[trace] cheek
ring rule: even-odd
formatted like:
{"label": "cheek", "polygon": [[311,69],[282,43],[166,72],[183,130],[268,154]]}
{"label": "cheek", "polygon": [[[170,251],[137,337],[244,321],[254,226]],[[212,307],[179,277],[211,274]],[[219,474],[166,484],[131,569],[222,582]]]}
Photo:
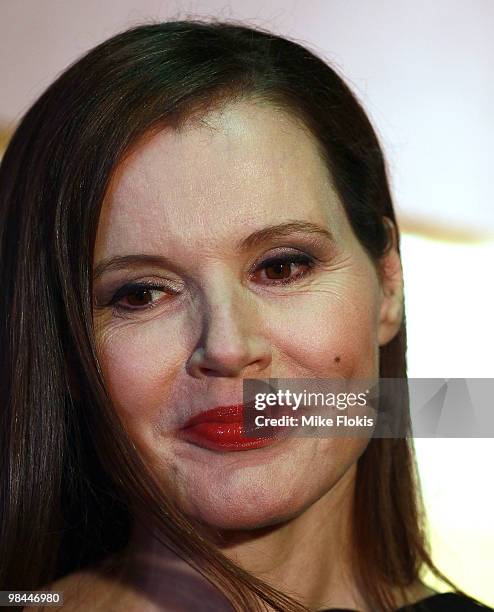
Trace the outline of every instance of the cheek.
{"label": "cheek", "polygon": [[156,418],[167,404],[167,390],[171,389],[172,383],[181,367],[183,356],[181,355],[178,335],[172,331],[164,333],[162,324],[157,321],[134,324],[124,324],[107,330],[99,335],[97,343],[98,355],[107,387],[116,409],[123,420],[137,419],[142,422],[144,416],[148,421]]}
{"label": "cheek", "polygon": [[354,286],[341,282],[341,292],[336,285],[320,292],[314,292],[300,297],[298,303],[288,311],[283,319],[283,325],[274,325],[273,330],[273,342],[280,350],[290,370],[290,363],[294,370],[293,376],[306,373],[308,377],[339,377],[372,378],[377,375],[379,349],[377,336],[378,314],[376,288],[368,280],[366,285]]}

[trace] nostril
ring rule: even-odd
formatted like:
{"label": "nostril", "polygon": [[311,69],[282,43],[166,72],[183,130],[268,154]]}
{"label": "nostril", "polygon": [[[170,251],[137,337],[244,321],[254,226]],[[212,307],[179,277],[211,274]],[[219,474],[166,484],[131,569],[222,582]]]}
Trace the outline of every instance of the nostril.
{"label": "nostril", "polygon": [[236,372],[226,371],[217,369],[205,368],[200,368],[201,371],[203,376],[210,377],[223,377],[227,375],[236,375]]}
{"label": "nostril", "polygon": [[186,369],[194,377],[229,376],[239,376],[247,369],[255,368],[260,371],[266,368],[271,363],[271,352],[267,342],[258,342],[253,339],[248,339],[245,343],[229,345],[225,342],[222,346],[197,347],[187,363]]}

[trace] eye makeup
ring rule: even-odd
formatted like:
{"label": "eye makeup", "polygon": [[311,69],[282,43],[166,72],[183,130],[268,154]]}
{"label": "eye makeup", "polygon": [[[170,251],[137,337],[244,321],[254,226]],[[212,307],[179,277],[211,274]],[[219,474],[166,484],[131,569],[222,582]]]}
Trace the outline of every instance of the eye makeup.
{"label": "eye makeup", "polygon": [[[281,290],[286,287],[306,279],[316,272],[318,267],[323,268],[334,256],[334,246],[321,235],[294,236],[288,245],[285,237],[281,245],[271,244],[271,249],[264,251],[264,255],[252,264],[245,272],[249,281],[258,285]],[[133,315],[148,311],[173,300],[187,288],[185,282],[156,277],[152,279],[144,279],[141,269],[141,280],[112,281],[105,285],[103,281],[98,282],[102,286],[94,293],[98,296],[94,304],[97,309],[111,308],[113,312]],[[171,260],[158,256],[142,255],[127,255],[112,259],[109,268],[114,269],[115,261],[119,262],[116,270],[120,270],[120,264],[139,263],[142,268],[149,259],[155,269],[158,260],[168,264]],[[269,242],[277,242],[278,237]],[[173,270],[178,270],[174,264]],[[101,273],[97,276],[101,279]]]}

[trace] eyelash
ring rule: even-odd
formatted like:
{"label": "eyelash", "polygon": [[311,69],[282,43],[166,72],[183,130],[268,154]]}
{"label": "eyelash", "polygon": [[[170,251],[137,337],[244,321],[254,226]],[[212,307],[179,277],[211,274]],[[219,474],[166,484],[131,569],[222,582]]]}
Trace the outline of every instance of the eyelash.
{"label": "eyelash", "polygon": [[[250,274],[251,276],[258,272],[266,269],[275,265],[284,265],[288,264],[303,265],[307,266],[307,270],[285,279],[272,280],[266,284],[270,286],[288,285],[308,276],[312,273],[316,263],[311,256],[303,254],[290,254],[271,257],[258,264]],[[151,291],[155,290],[162,291],[167,290],[176,296],[178,292],[172,290],[168,285],[160,285],[151,281],[141,281],[136,283],[128,283],[117,290],[107,305],[112,307],[118,313],[140,312],[149,310],[157,306],[158,302],[151,303],[141,308],[126,307],[118,303],[121,299],[133,294],[145,291]]]}
{"label": "eyelash", "polygon": [[305,271],[287,279],[271,280],[267,285],[286,285],[295,282],[301,278],[307,276],[312,272],[315,265],[315,260],[308,255],[292,253],[294,254],[290,254],[270,257],[254,268],[253,273],[262,270],[264,270],[276,264],[292,264],[305,265],[308,269]]}

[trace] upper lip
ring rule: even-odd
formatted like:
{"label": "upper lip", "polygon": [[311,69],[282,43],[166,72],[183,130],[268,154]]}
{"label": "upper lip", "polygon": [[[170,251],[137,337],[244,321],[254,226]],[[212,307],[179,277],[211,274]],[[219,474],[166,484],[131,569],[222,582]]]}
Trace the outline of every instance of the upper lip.
{"label": "upper lip", "polygon": [[[206,410],[195,415],[188,420],[182,428],[192,427],[200,423],[212,422],[223,423],[243,423],[244,404],[240,403],[238,404],[226,405],[222,405]],[[245,407],[249,405],[250,404],[246,404]]]}

